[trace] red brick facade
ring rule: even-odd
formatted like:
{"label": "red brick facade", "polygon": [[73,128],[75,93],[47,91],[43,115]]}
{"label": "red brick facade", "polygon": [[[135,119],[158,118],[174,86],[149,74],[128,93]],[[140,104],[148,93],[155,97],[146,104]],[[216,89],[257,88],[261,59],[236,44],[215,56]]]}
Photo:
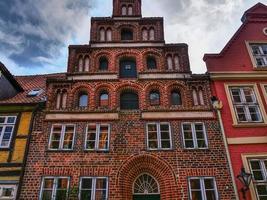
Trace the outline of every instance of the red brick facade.
{"label": "red brick facade", "polygon": [[[79,188],[80,177],[108,177],[108,200],[133,200],[133,185],[135,180],[140,174],[147,173],[154,177],[158,183],[160,199],[167,200],[188,200],[190,194],[188,181],[190,177],[212,177],[216,182],[216,199],[226,200],[235,199],[223,141],[219,126],[212,108],[210,101],[211,94],[209,77],[205,75],[193,75],[190,71],[187,44],[175,44],[169,45],[164,43],[163,22],[162,18],[141,18],[141,0],[114,0],[114,9],[113,18],[92,18],[91,41],[89,45],[69,46],[68,70],[64,78],[48,79],[47,84],[47,99],[46,110],[38,114],[34,124],[28,158],[20,199],[36,199],[40,198],[43,177],[70,177],[70,188]],[[87,125],[93,123],[101,123],[110,124],[109,147],[107,151],[91,151],[85,150],[86,131]],[[72,124],[76,126],[73,149],[66,151],[49,149],[49,144],[51,129],[54,124]],[[183,122],[194,122],[203,123],[206,130],[207,142],[207,148],[201,149],[186,149],[183,141],[182,126]],[[152,122],[164,122],[170,124],[171,147],[166,149],[149,150],[148,143],[147,124]],[[122,95],[129,90],[138,96],[138,109],[129,110],[121,109]],[[125,78],[121,72],[121,59],[130,58],[135,61],[137,77]],[[150,29],[153,25],[155,37],[147,41],[142,41],[142,35],[143,25]],[[121,41],[121,26],[133,30],[133,38],[129,41]],[[100,41],[99,35],[101,27],[103,31],[111,27],[112,33],[111,41]],[[159,91],[159,105],[151,105],[150,98],[150,91]],[[126,4],[133,7],[133,13],[129,16],[122,16],[120,8]],[[100,95],[104,90],[108,95],[108,106],[100,107]],[[79,94],[89,95],[85,107],[79,107]],[[148,69],[147,56],[153,56],[156,61],[156,68]],[[100,70],[100,60],[104,57],[108,60],[108,66],[106,70]],[[173,103],[171,97],[173,91],[180,95],[180,103]],[[198,91],[199,99],[203,99],[203,103],[195,104],[193,90]],[[78,199],[78,193],[72,195],[72,199]],[[170,66],[170,62],[174,63],[172,69]],[[84,65],[88,66],[80,70]]]}

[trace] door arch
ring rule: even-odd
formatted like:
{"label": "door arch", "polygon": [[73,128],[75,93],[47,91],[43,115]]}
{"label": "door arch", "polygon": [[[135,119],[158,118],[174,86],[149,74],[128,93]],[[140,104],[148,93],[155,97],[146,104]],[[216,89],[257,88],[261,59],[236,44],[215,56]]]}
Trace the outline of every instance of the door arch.
{"label": "door arch", "polygon": [[149,174],[145,173],[143,173],[136,178],[133,184],[133,200],[160,200],[160,188],[158,183],[156,179]]}

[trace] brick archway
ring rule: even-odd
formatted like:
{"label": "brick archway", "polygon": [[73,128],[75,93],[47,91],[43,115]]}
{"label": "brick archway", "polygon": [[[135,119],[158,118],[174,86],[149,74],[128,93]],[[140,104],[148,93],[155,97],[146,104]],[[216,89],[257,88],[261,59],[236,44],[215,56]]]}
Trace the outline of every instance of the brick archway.
{"label": "brick archway", "polygon": [[149,155],[141,155],[139,156],[134,156],[130,158],[123,164],[119,170],[117,178],[117,188],[119,188],[119,192],[117,195],[117,199],[123,199],[132,200],[132,196],[133,194],[132,190],[133,184],[135,180],[140,174],[145,173],[151,174],[159,183],[161,199],[177,199],[178,193],[177,189],[177,185],[174,172],[170,166],[164,161],[160,159],[155,156]]}

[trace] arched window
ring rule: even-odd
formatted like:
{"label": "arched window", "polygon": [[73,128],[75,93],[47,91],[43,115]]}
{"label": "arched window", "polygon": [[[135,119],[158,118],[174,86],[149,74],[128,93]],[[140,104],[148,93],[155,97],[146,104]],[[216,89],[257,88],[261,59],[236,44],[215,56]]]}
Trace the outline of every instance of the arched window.
{"label": "arched window", "polygon": [[177,70],[181,69],[180,68],[179,58],[178,55],[175,55],[174,60],[175,69]]}
{"label": "arched window", "polygon": [[136,78],[137,76],[136,66],[136,62],[134,58],[124,58],[120,60],[120,78]]}
{"label": "arched window", "polygon": [[82,56],[80,56],[78,62],[78,71],[81,72],[83,71],[83,60]]}
{"label": "arched window", "polygon": [[108,70],[108,59],[105,57],[101,57],[99,60],[99,70],[104,70],[102,71],[107,70]]}
{"label": "arched window", "polygon": [[100,30],[100,41],[105,41],[105,30],[106,29],[102,28]]}
{"label": "arched window", "polygon": [[[158,195],[160,194],[159,185],[157,181],[151,176],[148,174],[141,174],[135,181],[133,187],[133,191],[134,195]],[[149,199],[151,198],[147,198],[143,197],[142,199]],[[160,199],[155,197],[150,199]]]}
{"label": "arched window", "polygon": [[182,103],[182,101],[180,91],[176,90],[173,90],[171,93],[171,105],[181,105]]}
{"label": "arched window", "polygon": [[62,94],[62,108],[65,109],[67,105],[67,92],[65,89]]}
{"label": "arched window", "polygon": [[149,95],[150,105],[155,106],[156,105],[160,105],[160,95],[159,91],[151,91]]}
{"label": "arched window", "polygon": [[106,34],[107,41],[112,41],[112,30],[109,28],[108,27]]}
{"label": "arched window", "polygon": [[147,59],[147,68],[150,69],[156,69],[157,67],[156,59],[152,56],[148,56]]}
{"label": "arched window", "polygon": [[127,8],[124,4],[122,7],[122,14],[123,16],[127,15]]}
{"label": "arched window", "polygon": [[200,105],[204,105],[205,104],[204,101],[203,91],[202,87],[199,87],[199,92],[198,90],[199,98]]}
{"label": "arched window", "polygon": [[148,39],[148,32],[146,28],[143,28],[142,31],[142,39],[143,41],[147,41]]}
{"label": "arched window", "polygon": [[155,40],[155,33],[154,28],[151,28],[149,31],[149,40]]}
{"label": "arched window", "polygon": [[167,68],[168,70],[172,70],[173,68],[173,64],[172,57],[173,56],[169,55],[167,57]]}
{"label": "arched window", "polygon": [[107,107],[109,104],[109,96],[108,92],[104,91],[100,93],[99,106],[102,107]]}
{"label": "arched window", "polygon": [[121,40],[125,41],[132,40],[133,40],[133,31],[130,29],[122,29],[121,32]]}
{"label": "arched window", "polygon": [[198,97],[196,88],[193,88],[192,92],[193,98],[193,102],[195,106],[200,104],[198,102]]}
{"label": "arched window", "polygon": [[82,107],[87,107],[88,105],[88,94],[84,92],[83,92],[79,94],[79,107],[84,108]]}
{"label": "arched window", "polygon": [[130,4],[130,6],[128,6],[128,14],[129,16],[133,15],[133,8]]}
{"label": "arched window", "polygon": [[122,109],[131,110],[135,109],[139,109],[139,102],[138,95],[136,93],[128,91],[129,92],[125,92],[121,93],[120,98],[120,108]]}
{"label": "arched window", "polygon": [[85,72],[89,72],[90,65],[90,61],[88,56],[86,56],[85,59],[85,63],[84,70]]}
{"label": "arched window", "polygon": [[61,107],[61,93],[59,89],[56,94],[56,109],[60,109]]}

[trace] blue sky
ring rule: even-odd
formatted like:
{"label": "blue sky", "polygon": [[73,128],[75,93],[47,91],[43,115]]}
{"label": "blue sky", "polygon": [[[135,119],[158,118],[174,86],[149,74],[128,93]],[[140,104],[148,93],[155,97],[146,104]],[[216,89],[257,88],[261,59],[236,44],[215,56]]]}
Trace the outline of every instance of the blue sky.
{"label": "blue sky", "polygon": [[[4,63],[14,75],[62,72],[66,71],[68,44],[86,44],[89,42],[90,16],[110,16],[112,11],[112,0],[9,0],[0,0],[0,61]],[[143,16],[163,16],[165,25],[165,39],[167,43],[188,43],[189,49],[191,68],[194,73],[205,73],[205,64],[202,60],[204,53],[211,53],[219,52],[224,46],[241,24],[240,19],[245,10],[259,2],[255,0],[149,0],[143,0]],[[261,2],[267,4],[266,0]]]}

